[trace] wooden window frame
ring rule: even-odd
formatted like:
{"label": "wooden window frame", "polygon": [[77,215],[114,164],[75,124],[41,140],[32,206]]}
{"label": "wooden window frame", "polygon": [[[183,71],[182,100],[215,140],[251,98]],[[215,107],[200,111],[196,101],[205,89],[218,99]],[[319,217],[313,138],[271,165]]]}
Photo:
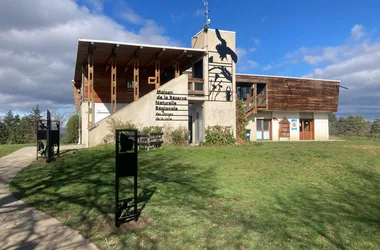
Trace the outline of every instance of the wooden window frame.
{"label": "wooden window frame", "polygon": [[[263,133],[263,131],[269,131],[270,138],[269,139],[259,139],[259,140],[256,138],[257,141],[272,141],[272,129],[273,125],[272,123],[272,119],[268,118],[258,118],[260,119],[256,119],[256,133],[258,132],[257,127],[257,123],[262,121],[266,121],[265,120],[269,121],[269,130],[259,130]],[[262,128],[264,128],[264,123],[262,122]],[[262,137],[264,138],[264,134],[261,135],[263,135]]]}

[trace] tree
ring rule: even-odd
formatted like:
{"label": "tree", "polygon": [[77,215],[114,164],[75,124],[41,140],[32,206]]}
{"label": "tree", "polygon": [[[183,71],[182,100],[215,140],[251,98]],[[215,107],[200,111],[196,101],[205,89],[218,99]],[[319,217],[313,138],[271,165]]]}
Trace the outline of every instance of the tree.
{"label": "tree", "polygon": [[6,143],[10,144],[11,142],[11,136],[14,123],[14,116],[12,111],[10,109],[6,114],[3,119],[4,131],[3,130],[4,138],[4,143]]}
{"label": "tree", "polygon": [[380,119],[376,119],[372,122],[371,127],[371,135],[380,135]]}
{"label": "tree", "polygon": [[369,135],[370,131],[371,124],[370,122],[365,120],[363,116],[359,115],[353,116],[354,115],[350,115],[346,118],[340,117],[337,123],[337,126],[338,134],[342,136],[350,136],[348,137],[355,136],[364,137]]}
{"label": "tree", "polygon": [[66,128],[66,134],[64,138],[64,142],[67,143],[76,143],[78,142],[79,132],[79,117],[76,113],[76,115],[71,116],[67,123]]}
{"label": "tree", "polygon": [[338,134],[337,121],[338,123],[336,116],[336,114],[334,113],[330,113],[328,114],[329,126],[329,134],[335,136],[339,135]]}
{"label": "tree", "polygon": [[61,126],[65,125],[65,124],[68,120],[70,115],[66,112],[59,112],[54,110],[52,111],[51,112],[51,119],[57,121],[59,121],[61,125]]}
{"label": "tree", "polygon": [[37,105],[35,109],[34,107],[31,112],[28,116],[28,125],[27,125],[29,129],[28,130],[28,140],[30,140],[32,142],[36,141],[37,137],[37,124],[38,120],[42,119],[43,117],[39,108],[39,105]]}
{"label": "tree", "polygon": [[6,143],[6,139],[5,126],[3,122],[1,120],[0,122],[0,144],[4,144]]}

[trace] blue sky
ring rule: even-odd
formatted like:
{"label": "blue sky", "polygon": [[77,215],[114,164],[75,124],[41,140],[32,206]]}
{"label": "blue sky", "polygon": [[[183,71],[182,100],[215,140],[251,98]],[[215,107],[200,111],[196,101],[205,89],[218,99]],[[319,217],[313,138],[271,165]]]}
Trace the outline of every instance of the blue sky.
{"label": "blue sky", "polygon": [[[242,0],[238,1],[210,0],[209,4],[211,23],[211,27],[228,30],[236,31],[237,37],[237,47],[247,50],[255,50],[246,57],[253,60],[261,66],[251,70],[247,69],[243,71],[261,74],[280,74],[298,76],[310,73],[313,67],[302,63],[287,65],[267,70],[262,69],[266,66],[283,62],[287,54],[293,52],[302,47],[317,47],[338,46],[346,42],[350,35],[350,30],[354,25],[359,24],[371,30],[373,36],[379,37],[378,25],[380,24],[380,1],[327,1],[323,0],[315,1],[260,1]],[[151,19],[165,29],[165,35],[169,36],[184,46],[190,46],[190,38],[201,29],[204,23],[204,9],[202,0],[180,1],[169,0],[151,1],[143,1],[106,1],[103,5],[103,12],[127,28],[136,31],[142,26],[138,23],[134,23],[123,18],[123,10],[120,6],[131,9],[136,14],[146,19]],[[82,4],[86,4],[91,8],[91,2],[99,1],[84,0]]]}
{"label": "blue sky", "polygon": [[[202,0],[144,0],[125,1],[121,0],[33,0],[27,1],[15,0],[13,1],[0,1],[0,9],[4,10],[0,18],[0,115],[9,109],[16,110],[21,114],[29,111],[38,103],[43,111],[48,108],[61,112],[74,110],[71,83],[76,55],[77,39],[83,38],[167,45],[190,46],[191,37],[203,28],[204,20],[204,8]],[[322,0],[316,1],[242,1],[208,0],[212,28],[236,31],[238,60],[237,72],[246,73],[336,79],[341,80],[343,86],[347,86],[350,90],[341,90],[338,115],[361,114],[367,119],[380,118],[380,1],[363,0],[353,1]],[[18,8],[14,8],[15,2],[19,1]],[[49,92],[50,87],[57,91]]]}

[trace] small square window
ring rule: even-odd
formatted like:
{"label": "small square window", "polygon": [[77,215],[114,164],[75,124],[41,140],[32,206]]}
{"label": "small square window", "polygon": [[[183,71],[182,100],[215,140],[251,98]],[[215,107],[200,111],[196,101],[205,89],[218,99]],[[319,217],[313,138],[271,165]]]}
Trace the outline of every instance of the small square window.
{"label": "small square window", "polygon": [[131,77],[127,77],[126,85],[127,89],[127,92],[133,92],[134,90],[134,85],[133,76],[129,76]]}

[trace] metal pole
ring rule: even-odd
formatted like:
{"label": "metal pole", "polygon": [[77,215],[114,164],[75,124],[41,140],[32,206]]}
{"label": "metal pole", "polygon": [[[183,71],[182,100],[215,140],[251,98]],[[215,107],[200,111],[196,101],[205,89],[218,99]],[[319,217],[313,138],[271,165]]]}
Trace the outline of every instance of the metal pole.
{"label": "metal pole", "polygon": [[[116,169],[115,170],[115,227],[119,228],[119,222],[118,224],[119,214],[118,208],[119,192],[119,180],[118,173],[117,169]],[[116,136],[115,140],[116,144],[115,157],[116,160],[117,156],[119,149],[118,141],[119,135],[119,131],[116,131]],[[117,164],[115,164],[115,168],[118,168],[117,167]]]}

